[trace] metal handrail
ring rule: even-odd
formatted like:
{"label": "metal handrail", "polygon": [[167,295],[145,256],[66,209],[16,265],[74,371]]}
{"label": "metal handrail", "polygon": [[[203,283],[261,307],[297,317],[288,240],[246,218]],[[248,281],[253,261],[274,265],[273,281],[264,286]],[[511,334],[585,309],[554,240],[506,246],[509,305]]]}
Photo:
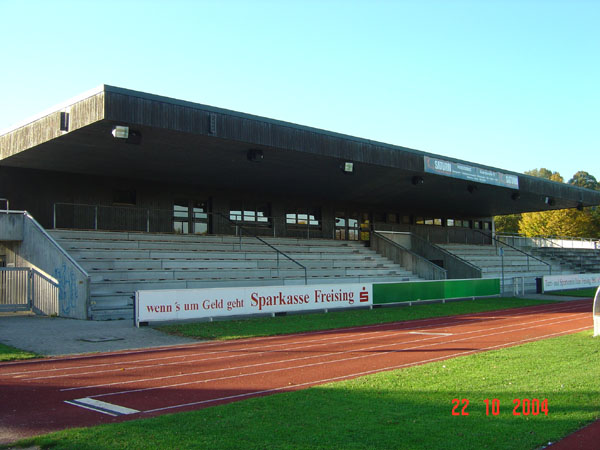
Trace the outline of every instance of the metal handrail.
{"label": "metal handrail", "polygon": [[240,250],[241,248],[242,235],[244,230],[250,235],[277,252],[277,258],[278,270],[279,268],[279,254],[283,255],[287,259],[301,267],[304,271],[304,275],[305,285],[307,285],[307,268],[303,265],[285,253],[278,249],[255,234],[249,230],[245,229],[245,227],[237,223],[226,216],[222,213],[216,213],[225,219],[235,226],[240,230]]}
{"label": "metal handrail", "polygon": [[[592,237],[587,238],[583,237],[562,236],[556,235],[543,235],[527,236],[516,233],[499,233],[495,236],[523,239],[536,240],[541,240],[549,244],[547,247],[552,248],[566,248],[564,242],[576,243],[577,242],[595,244],[594,249],[596,249],[600,240]],[[571,248],[578,248],[571,245]]]}
{"label": "metal handrail", "polygon": [[[12,295],[7,299],[0,290],[0,311],[13,311],[22,310],[25,308],[31,310],[37,314],[39,313],[51,315],[53,314],[58,315],[58,290],[60,287],[58,280],[42,272],[34,267],[0,267],[0,285],[7,281],[3,276],[4,273],[19,273],[26,274],[24,280],[17,281],[19,287],[15,286],[19,291],[17,295]],[[26,300],[26,302],[15,301],[20,298]],[[45,284],[49,285],[53,290],[49,291]],[[51,308],[46,308],[49,304]]]}
{"label": "metal handrail", "polygon": [[75,266],[85,277],[89,278],[89,275],[81,265],[67,252],[55,241],[40,224],[35,220],[31,214],[26,211],[21,212],[27,219],[31,220],[32,224],[43,234],[45,238],[51,242],[55,248]]}
{"label": "metal handrail", "polygon": [[[599,241],[592,238],[579,238],[555,236],[539,236],[527,237],[519,235],[514,235],[502,234],[497,236],[500,238],[518,238],[531,240],[534,245],[539,249],[545,249],[541,254],[559,259],[563,262],[569,265],[572,269],[584,271],[584,256],[586,251],[596,252],[600,253]],[[563,256],[562,251],[569,251],[579,253],[578,260],[575,258]],[[577,242],[594,244],[594,247],[576,246],[572,245]],[[569,241],[572,243],[570,247],[565,246],[564,243]],[[543,241],[544,245],[540,245],[540,240]]]}
{"label": "metal handrail", "polygon": [[548,266],[550,276],[552,272],[552,265],[543,260],[525,252],[507,243],[501,241],[491,234],[488,234],[480,230],[475,229],[473,230],[484,235],[491,238],[495,242],[497,247],[499,243],[527,256],[527,263],[529,269],[529,259],[530,257]]}
{"label": "metal handrail", "polygon": [[444,279],[447,279],[447,270],[430,261],[422,256],[410,250],[398,243],[388,238],[377,231],[373,231],[373,235],[387,243],[402,250],[403,251],[417,258],[431,267],[434,271],[438,271],[444,275]]}
{"label": "metal handrail", "polygon": [[[547,247],[551,248],[553,249],[557,247],[557,246],[551,237],[545,236],[537,236],[533,237],[536,239],[540,239],[546,243],[548,243]],[[559,247],[562,247],[560,244],[559,245]]]}
{"label": "metal handrail", "polygon": [[34,273],[38,276],[46,281],[56,287],[59,287],[59,283],[57,279],[48,275],[33,267],[29,268],[33,274]]}
{"label": "metal handrail", "polygon": [[[148,208],[132,206],[105,205],[57,202],[53,204],[52,221],[52,228],[57,229],[58,216],[57,207],[65,206],[72,207],[83,207],[93,209],[93,225],[90,229],[98,230],[99,216],[99,209],[103,208],[107,208],[119,211],[122,210],[129,213],[134,212],[139,215],[137,219],[142,217],[145,222],[145,231],[150,232],[151,213],[162,213],[166,216],[173,217],[173,209]],[[246,228],[250,227],[264,230],[273,228],[273,237],[275,237],[276,222],[279,220],[286,221],[289,219],[285,216],[261,216],[252,221],[242,219],[245,215],[239,214],[240,220],[239,221],[229,218],[218,212],[206,212],[200,213],[206,216],[206,218],[218,216],[224,217],[229,222],[235,224],[244,223]],[[330,222],[319,219],[317,224],[311,223],[309,212],[298,212],[298,214],[305,214],[307,217],[306,223],[286,223],[288,228],[306,233],[306,236],[309,240],[311,233],[322,232],[324,223],[330,225]],[[360,229],[357,227],[355,232],[359,233]]]}
{"label": "metal handrail", "polygon": [[10,209],[9,206],[9,200],[6,198],[0,198],[0,201],[4,201],[6,206],[5,210],[3,212],[7,213],[7,215]]}
{"label": "metal handrail", "polygon": [[440,251],[444,254],[451,258],[456,259],[476,270],[481,272],[481,268],[478,267],[466,260],[446,250],[438,245],[434,244],[426,239],[414,233],[407,233],[412,236],[424,242]]}

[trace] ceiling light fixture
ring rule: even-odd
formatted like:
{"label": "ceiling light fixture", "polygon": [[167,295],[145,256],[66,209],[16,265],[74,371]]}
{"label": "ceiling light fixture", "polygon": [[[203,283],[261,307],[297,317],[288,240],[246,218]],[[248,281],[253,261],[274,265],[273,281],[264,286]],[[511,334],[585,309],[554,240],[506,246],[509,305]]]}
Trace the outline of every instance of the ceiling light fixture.
{"label": "ceiling light fixture", "polygon": [[114,138],[123,139],[128,139],[129,137],[129,127],[127,126],[114,126],[116,127],[112,130],[112,134]]}
{"label": "ceiling light fixture", "polygon": [[262,150],[256,149],[249,149],[247,153],[247,159],[252,162],[261,162],[264,158],[264,156]]}

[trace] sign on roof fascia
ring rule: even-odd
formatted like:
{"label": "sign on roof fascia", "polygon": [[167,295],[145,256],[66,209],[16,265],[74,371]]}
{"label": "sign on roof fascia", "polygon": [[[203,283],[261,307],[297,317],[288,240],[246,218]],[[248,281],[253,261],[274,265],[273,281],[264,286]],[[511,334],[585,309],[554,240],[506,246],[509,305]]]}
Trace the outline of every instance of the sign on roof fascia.
{"label": "sign on roof fascia", "polygon": [[424,156],[424,172],[470,181],[515,189],[519,189],[519,179],[517,175],[503,173],[462,163],[458,163],[432,157]]}

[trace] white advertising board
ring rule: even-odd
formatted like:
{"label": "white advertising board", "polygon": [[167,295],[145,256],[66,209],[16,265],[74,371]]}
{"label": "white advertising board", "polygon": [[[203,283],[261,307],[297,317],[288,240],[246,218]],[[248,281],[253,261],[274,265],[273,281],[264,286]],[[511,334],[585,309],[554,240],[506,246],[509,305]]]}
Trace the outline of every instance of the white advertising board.
{"label": "white advertising board", "polygon": [[357,284],[279,286],[199,289],[167,290],[144,290],[136,291],[135,301],[136,313],[136,326],[141,322],[183,320],[201,318],[287,312],[310,310],[342,308],[373,305],[373,283]]}
{"label": "white advertising board", "polygon": [[575,274],[571,275],[559,275],[543,276],[543,292],[555,291],[559,290],[574,289],[600,286],[600,274]]}

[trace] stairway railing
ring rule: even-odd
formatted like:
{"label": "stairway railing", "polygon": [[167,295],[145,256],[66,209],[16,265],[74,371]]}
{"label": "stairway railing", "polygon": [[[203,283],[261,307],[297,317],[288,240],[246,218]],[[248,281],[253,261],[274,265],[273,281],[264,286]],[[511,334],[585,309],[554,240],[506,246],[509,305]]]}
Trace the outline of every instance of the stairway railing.
{"label": "stairway railing", "polygon": [[306,266],[305,266],[263,239],[251,231],[247,229],[242,225],[232,220],[228,217],[222,213],[218,213],[221,217],[228,221],[236,227],[236,235],[240,234],[239,235],[239,239],[240,251],[242,248],[242,239],[244,230],[248,235],[253,237],[262,243],[266,245],[275,251],[277,255],[277,268],[279,273],[280,261],[279,255],[281,255],[290,261],[294,263],[300,267],[304,270],[304,278],[305,286],[307,283],[307,270]]}

